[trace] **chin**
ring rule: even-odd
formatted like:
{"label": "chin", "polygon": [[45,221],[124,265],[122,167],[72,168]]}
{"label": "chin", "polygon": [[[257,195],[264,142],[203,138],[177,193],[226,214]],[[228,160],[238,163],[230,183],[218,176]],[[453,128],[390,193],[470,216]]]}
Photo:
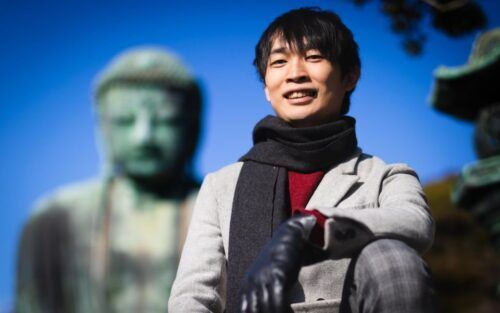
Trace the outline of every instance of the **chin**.
{"label": "chin", "polygon": [[281,118],[291,125],[295,127],[299,127],[312,126],[318,123],[314,123],[315,119],[309,115],[307,114],[296,114],[292,115],[290,115]]}
{"label": "chin", "polygon": [[316,126],[317,124],[312,122],[308,120],[300,119],[302,120],[297,120],[289,121],[288,123],[293,127],[298,128],[307,127]]}
{"label": "chin", "polygon": [[286,109],[288,113],[289,116],[302,119],[318,114],[320,111],[320,107],[313,102],[308,104],[302,105],[295,105],[289,104]]}
{"label": "chin", "polygon": [[129,176],[138,177],[148,178],[149,177],[153,178],[161,175],[166,172],[165,166],[159,166],[161,165],[154,162],[147,162],[145,163],[134,163],[126,165],[124,170]]}

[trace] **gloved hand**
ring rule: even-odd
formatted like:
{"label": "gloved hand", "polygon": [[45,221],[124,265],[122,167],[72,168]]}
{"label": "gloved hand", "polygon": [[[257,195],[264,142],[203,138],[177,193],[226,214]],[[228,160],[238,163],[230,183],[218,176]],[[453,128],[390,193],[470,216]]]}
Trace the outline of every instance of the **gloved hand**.
{"label": "gloved hand", "polygon": [[312,245],[307,239],[316,222],[316,218],[312,216],[299,215],[291,218],[282,224],[277,230],[270,241],[264,247],[246,275],[241,287],[241,313],[263,313],[267,312],[274,313],[291,312],[290,304],[287,299],[288,293],[298,278],[299,272],[302,266],[312,264],[327,259],[327,254],[321,248]]}

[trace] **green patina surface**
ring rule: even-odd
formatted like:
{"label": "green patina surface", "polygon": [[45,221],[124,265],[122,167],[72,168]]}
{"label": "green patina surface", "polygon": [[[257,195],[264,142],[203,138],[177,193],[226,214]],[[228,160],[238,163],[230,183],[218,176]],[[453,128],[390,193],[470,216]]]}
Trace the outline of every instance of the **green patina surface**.
{"label": "green patina surface", "polygon": [[500,90],[497,83],[500,79],[500,28],[496,28],[480,35],[475,42],[473,47],[467,64],[455,67],[443,66],[438,67],[434,72],[434,82],[430,98],[430,103],[434,109],[455,117],[473,122],[477,117],[482,109],[486,108],[492,104],[500,102]]}
{"label": "green patina surface", "polygon": [[469,197],[469,194],[492,185],[500,184],[500,156],[494,156],[466,165],[463,169],[461,175],[452,193],[452,200],[456,203],[463,203],[465,198]]}
{"label": "green patina surface", "polygon": [[159,49],[144,48],[125,52],[110,63],[99,76],[96,87],[97,112],[101,134],[102,151],[106,163],[100,177],[89,181],[62,187],[42,199],[25,227],[20,244],[18,259],[17,300],[17,312],[166,312],[170,289],[174,278],[187,224],[197,191],[198,184],[191,174],[191,159],[198,139],[200,103],[199,89],[194,79],[176,57]]}

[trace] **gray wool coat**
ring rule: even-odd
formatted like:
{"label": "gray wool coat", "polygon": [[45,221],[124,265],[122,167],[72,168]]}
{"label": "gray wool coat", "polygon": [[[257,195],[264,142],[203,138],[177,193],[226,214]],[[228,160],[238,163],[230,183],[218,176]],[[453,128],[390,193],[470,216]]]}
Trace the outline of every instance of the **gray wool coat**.
{"label": "gray wool coat", "polygon": [[[317,209],[328,218],[325,224],[325,244],[323,248],[330,253],[331,259],[323,262],[302,268],[298,281],[292,292],[292,307],[295,312],[337,312],[340,301],[344,279],[351,256],[372,240],[379,238],[392,238],[401,240],[422,253],[431,246],[434,234],[434,224],[421,185],[415,172],[405,164],[387,164],[377,157],[365,154],[358,150],[352,157],[328,170],[307,204],[306,209]],[[224,312],[226,289],[226,270],[228,254],[229,230],[234,193],[239,174],[243,163],[239,162],[230,165],[206,176],[197,199],[187,237],[169,302],[169,312]]]}

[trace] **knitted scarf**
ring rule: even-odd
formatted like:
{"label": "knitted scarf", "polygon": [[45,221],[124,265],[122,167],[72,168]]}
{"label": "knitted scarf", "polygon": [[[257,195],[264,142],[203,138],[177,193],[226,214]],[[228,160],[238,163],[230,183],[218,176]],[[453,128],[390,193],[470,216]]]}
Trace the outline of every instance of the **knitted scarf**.
{"label": "knitted scarf", "polygon": [[227,276],[227,292],[226,313],[232,313],[239,312],[239,290],[242,279],[262,248],[271,238],[273,233],[280,224],[288,218],[290,209],[288,191],[288,182],[287,169],[305,173],[328,169],[347,159],[357,149],[357,141],[355,133],[355,121],[353,117],[343,116],[332,122],[317,126],[302,128],[294,128],[279,118],[272,116],[267,116],[256,124],[253,133],[253,148],[239,160],[244,162],[237,183],[233,203],[230,226]]}

